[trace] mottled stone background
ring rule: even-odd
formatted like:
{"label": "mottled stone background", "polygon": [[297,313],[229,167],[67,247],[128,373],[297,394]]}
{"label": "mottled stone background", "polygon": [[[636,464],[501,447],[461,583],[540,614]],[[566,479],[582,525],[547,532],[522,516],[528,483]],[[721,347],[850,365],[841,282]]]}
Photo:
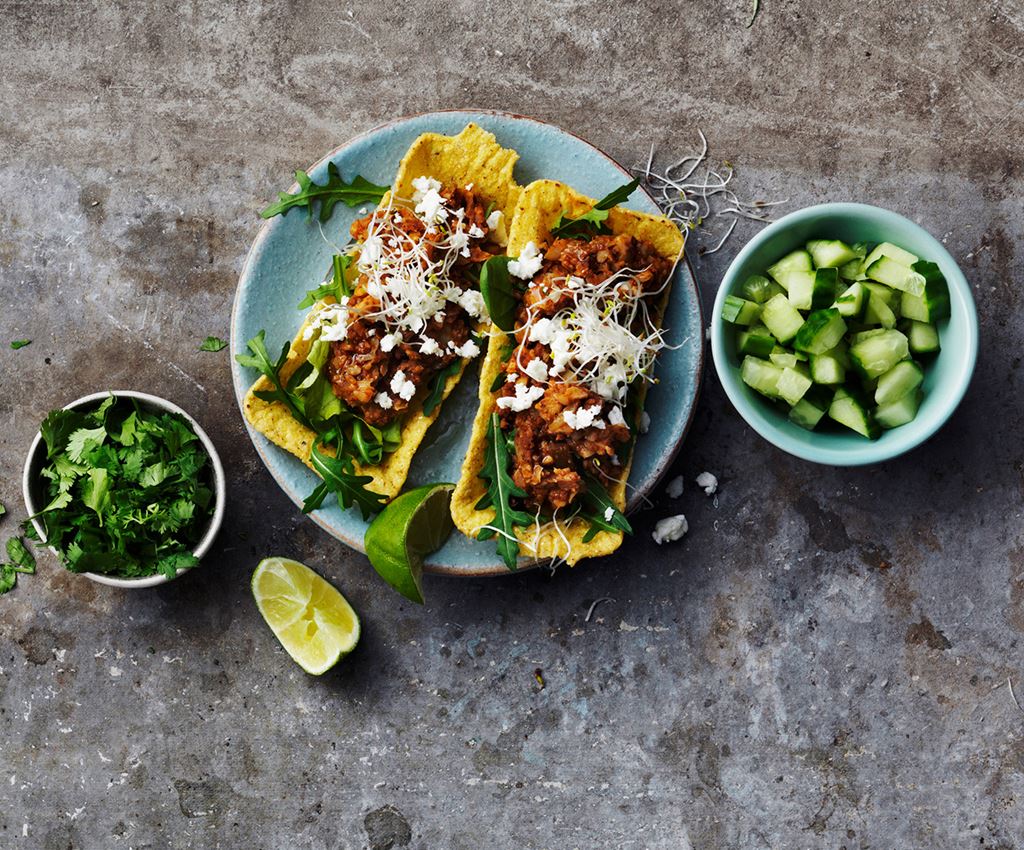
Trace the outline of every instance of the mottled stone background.
{"label": "mottled stone background", "polygon": [[[0,533],[20,519],[20,467],[31,436],[46,411],[88,391],[115,386],[157,391],[193,411],[214,438],[231,473],[229,514],[216,551],[197,572],[157,591],[119,593],[61,572],[49,556],[0,603],[0,846],[7,848],[296,848],[782,850],[793,848],[1024,848],[1024,717],[1006,683],[1024,700],[1021,359],[1024,4],[1014,3],[769,0],[748,30],[749,2],[289,3],[3,1],[0,5],[0,496],[9,509]],[[638,536],[607,562],[488,581],[429,580],[425,608],[401,604],[363,560],[306,522],[270,480],[246,437],[230,386],[228,355],[196,352],[206,334],[226,336],[236,275],[259,223],[255,211],[301,167],[351,136],[399,115],[446,107],[488,107],[528,113],[574,130],[627,163],[642,158],[653,140],[667,154],[692,149],[699,126],[751,196],[790,198],[786,210],[826,200],[866,200],[903,212],[943,239],[974,285],[983,333],[977,377],[962,407],[938,436],[905,458],[870,470],[815,467],[777,452],[741,424],[709,370],[695,424],[677,464],[688,490],[638,517]],[[333,579],[363,615],[364,637],[358,651],[324,680],[308,678],[291,663],[256,614],[247,585],[256,560],[270,552],[298,557]],[[755,229],[744,225],[722,252],[696,263],[707,308],[728,261]],[[648,538],[655,518],[683,510],[692,528],[683,542],[659,549]],[[691,483],[706,468],[723,482],[716,503]],[[7,340],[25,337],[32,346],[11,352]]]}

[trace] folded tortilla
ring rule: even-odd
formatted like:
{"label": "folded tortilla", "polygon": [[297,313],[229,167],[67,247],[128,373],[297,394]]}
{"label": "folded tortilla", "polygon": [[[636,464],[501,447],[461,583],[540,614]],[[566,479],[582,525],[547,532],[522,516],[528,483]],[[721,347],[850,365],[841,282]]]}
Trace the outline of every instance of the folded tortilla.
{"label": "folded tortilla", "polygon": [[[495,515],[493,508],[477,510],[475,506],[487,491],[487,484],[479,475],[486,453],[489,418],[494,410],[497,393],[490,389],[505,364],[501,356],[505,335],[492,326],[492,336],[481,370],[479,390],[480,404],[475,418],[468,450],[452,500],[451,511],[456,527],[473,539],[481,528],[493,522]],[[571,217],[578,217],[593,208],[595,201],[556,181],[539,179],[522,190],[509,233],[508,256],[518,256],[526,244],[532,241],[542,250],[551,243],[550,231],[563,210]],[[521,544],[521,554],[531,561],[564,560],[571,566],[583,559],[609,554],[619,547],[622,541],[622,532],[601,532],[588,542],[582,542],[591,525],[584,520],[574,519],[561,524],[561,535],[550,522],[540,527],[516,528],[516,535]],[[683,251],[683,237],[677,226],[667,218],[614,207],[605,222],[614,234],[629,234],[650,242],[662,255],[675,261]],[[620,511],[626,509],[627,481],[632,461],[632,451],[623,468],[623,479],[609,486],[609,495]],[[637,426],[642,413],[648,382],[638,382],[630,390],[637,395]],[[659,326],[671,287],[667,285],[658,306],[657,321]]]}
{"label": "folded tortilla", "polygon": [[[399,199],[411,199],[414,192],[412,181],[421,176],[432,176],[444,185],[465,186],[472,183],[474,191],[504,213],[505,221],[511,221],[521,189],[512,176],[519,155],[516,151],[501,147],[493,134],[471,123],[455,137],[428,132],[417,138],[401,161],[392,189]],[[268,378],[261,376],[245,395],[244,412],[254,429],[307,464],[316,438],[315,432],[293,418],[284,403],[263,401],[254,393],[273,388]],[[429,416],[422,413],[422,399],[409,408],[404,417],[400,446],[377,466],[355,465],[357,473],[372,477],[368,488],[391,499],[401,491],[413,458],[428,429],[440,412],[440,403]],[[317,310],[324,305],[322,301],[313,307],[293,341],[281,375],[285,381],[307,359],[313,340],[303,340],[303,333]],[[462,377],[467,361],[463,360],[461,370],[447,379],[442,398],[447,398]]]}

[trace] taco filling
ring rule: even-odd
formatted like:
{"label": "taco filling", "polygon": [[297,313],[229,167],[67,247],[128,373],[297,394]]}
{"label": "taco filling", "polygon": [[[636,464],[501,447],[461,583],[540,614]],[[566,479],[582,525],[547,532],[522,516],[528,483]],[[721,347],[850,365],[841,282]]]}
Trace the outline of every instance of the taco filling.
{"label": "taco filling", "polygon": [[350,295],[342,295],[337,304],[323,305],[305,331],[306,339],[318,338],[329,346],[326,352],[311,352],[311,359],[322,359],[333,394],[366,424],[384,430],[402,417],[454,363],[480,355],[480,345],[474,331],[488,316],[479,289],[478,265],[503,250],[499,242],[503,237],[502,213],[491,211],[471,187],[444,186],[429,176],[414,179],[413,209],[387,205],[354,222],[349,232],[359,246]]}
{"label": "taco filling", "polygon": [[656,353],[665,346],[657,321],[658,303],[674,266],[651,243],[627,234],[555,239],[542,255],[531,242],[508,267],[511,275],[526,281],[516,313],[514,345],[505,364],[494,403],[501,429],[508,440],[511,479],[523,495],[513,497],[513,505],[535,516],[550,518],[581,508],[586,493],[622,479],[633,435],[630,390],[635,383],[650,380]]}

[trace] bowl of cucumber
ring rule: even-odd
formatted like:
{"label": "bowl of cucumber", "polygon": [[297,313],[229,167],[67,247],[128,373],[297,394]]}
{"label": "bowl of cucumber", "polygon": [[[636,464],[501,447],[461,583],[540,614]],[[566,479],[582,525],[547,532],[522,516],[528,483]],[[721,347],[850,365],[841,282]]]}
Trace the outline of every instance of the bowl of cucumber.
{"label": "bowl of cucumber", "polygon": [[931,437],[953,413],[967,390],[977,360],[978,320],[970,288],[961,270],[942,244],[919,226],[897,213],[865,204],[830,203],[799,210],[766,227],[745,246],[727,270],[716,299],[711,330],[713,361],[726,394],[746,422],[767,441],[798,457],[825,465],[852,466],[881,462],[903,454]]}

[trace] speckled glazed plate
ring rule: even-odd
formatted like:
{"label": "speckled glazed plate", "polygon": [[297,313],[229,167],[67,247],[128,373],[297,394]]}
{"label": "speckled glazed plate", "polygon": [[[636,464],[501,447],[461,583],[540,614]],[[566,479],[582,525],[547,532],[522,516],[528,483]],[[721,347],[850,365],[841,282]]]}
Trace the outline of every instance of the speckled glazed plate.
{"label": "speckled glazed plate", "polygon": [[[513,148],[521,155],[514,175],[522,186],[542,177],[560,180],[593,197],[600,197],[629,178],[625,169],[597,148],[558,127],[522,116],[490,112],[453,111],[424,114],[391,122],[345,143],[307,170],[315,182],[324,182],[329,162],[334,162],[347,180],[357,173],[377,184],[390,184],[401,158],[416,137],[425,132],[456,134],[471,121],[494,133],[502,146]],[[265,328],[272,353],[293,337],[304,316],[296,307],[306,291],[323,278],[330,266],[333,250],[327,239],[339,245],[347,242],[348,228],[359,212],[339,204],[323,230],[299,211],[265,222],[245,260],[235,298],[231,328],[231,352],[244,352],[246,341]],[[632,507],[651,489],[675,457],[691,421],[703,368],[703,325],[695,280],[687,262],[678,265],[665,325],[670,348],[661,353],[656,370],[660,382],[648,392],[646,406],[651,418],[650,432],[638,441],[630,482]],[[457,481],[477,404],[478,366],[473,366],[447,401],[423,443],[410,470],[408,486],[437,481]],[[456,532],[425,566],[428,572],[461,576],[497,575],[507,572],[495,554],[493,541],[477,542]],[[272,476],[297,506],[319,480],[304,464],[249,428],[250,437]],[[360,552],[366,525],[357,510],[343,511],[331,500],[310,517],[327,532]],[[233,381],[238,405],[257,374],[241,367],[232,357]],[[652,198],[638,189],[625,205],[644,212],[659,212]]]}

